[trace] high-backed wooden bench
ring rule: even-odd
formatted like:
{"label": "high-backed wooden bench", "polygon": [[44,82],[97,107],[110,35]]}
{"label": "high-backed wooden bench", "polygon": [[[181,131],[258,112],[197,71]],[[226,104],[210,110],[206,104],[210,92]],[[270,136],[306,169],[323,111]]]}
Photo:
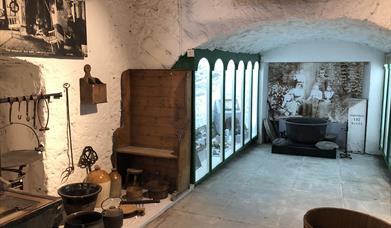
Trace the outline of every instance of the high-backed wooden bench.
{"label": "high-backed wooden bench", "polygon": [[185,190],[189,187],[190,179],[191,113],[191,71],[177,70],[127,70],[122,74],[121,81],[121,96],[122,100],[121,119],[121,127],[114,132],[113,139],[113,146],[117,168],[125,180],[126,168],[133,168],[142,169],[146,175],[153,175],[157,174],[166,180],[170,182],[171,190],[175,190],[181,192]]}

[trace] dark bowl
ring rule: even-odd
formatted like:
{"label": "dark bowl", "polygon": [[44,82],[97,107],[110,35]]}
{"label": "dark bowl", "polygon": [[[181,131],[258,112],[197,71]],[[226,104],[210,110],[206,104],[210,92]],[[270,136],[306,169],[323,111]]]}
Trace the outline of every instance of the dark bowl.
{"label": "dark bowl", "polygon": [[80,211],[93,211],[95,207],[96,201],[99,193],[101,192],[102,188],[100,185],[89,183],[76,183],[72,184],[69,184],[62,187],[58,190],[58,194],[62,197],[64,208],[66,213],[69,214]]}
{"label": "dark bowl", "polygon": [[314,144],[319,141],[321,141],[325,138],[328,121],[326,119],[318,118],[296,117],[286,118],[286,133],[288,138],[296,142],[301,143],[310,144]]}
{"label": "dark bowl", "polygon": [[105,228],[104,224],[102,214],[98,212],[94,212],[81,211],[70,214],[66,217],[65,224],[64,228],[80,228],[84,227],[99,228]]}

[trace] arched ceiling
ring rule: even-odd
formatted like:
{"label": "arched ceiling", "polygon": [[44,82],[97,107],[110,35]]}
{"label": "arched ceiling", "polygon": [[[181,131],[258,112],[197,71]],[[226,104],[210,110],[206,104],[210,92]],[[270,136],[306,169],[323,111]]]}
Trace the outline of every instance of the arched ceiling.
{"label": "arched ceiling", "polygon": [[305,40],[337,40],[356,43],[374,48],[384,52],[391,52],[391,30],[386,29],[368,21],[354,20],[353,19],[341,18],[342,19],[313,21],[299,20],[282,21],[258,24],[229,35],[218,37],[199,46],[198,48],[209,49],[217,49],[234,52],[255,53],[261,53],[275,48],[280,47]]}

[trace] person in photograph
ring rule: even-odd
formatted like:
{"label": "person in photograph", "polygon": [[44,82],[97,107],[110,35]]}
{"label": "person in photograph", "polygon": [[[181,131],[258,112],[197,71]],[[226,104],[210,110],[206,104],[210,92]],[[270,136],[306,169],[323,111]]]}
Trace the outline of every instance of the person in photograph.
{"label": "person in photograph", "polygon": [[332,98],[334,94],[334,92],[329,84],[324,92],[325,102],[330,103]]}
{"label": "person in photograph", "polygon": [[295,97],[291,89],[287,94],[285,94],[283,98],[283,102],[281,108],[281,113],[282,113],[286,116],[292,116],[296,115],[300,104],[299,102],[295,100]]}
{"label": "person in photograph", "polygon": [[309,101],[313,100],[311,101],[319,101],[323,99],[323,94],[321,90],[320,91],[318,83],[315,83],[312,88],[310,94],[310,95],[307,100]]}

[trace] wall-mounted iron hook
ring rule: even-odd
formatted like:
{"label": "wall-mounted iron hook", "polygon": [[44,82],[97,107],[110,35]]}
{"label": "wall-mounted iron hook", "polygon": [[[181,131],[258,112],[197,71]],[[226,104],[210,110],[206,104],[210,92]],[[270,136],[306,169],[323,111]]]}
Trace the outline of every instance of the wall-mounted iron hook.
{"label": "wall-mounted iron hook", "polygon": [[18,102],[18,113],[17,117],[20,121],[22,117],[22,115],[20,114],[21,102],[23,101],[23,97],[16,97],[16,101]]}
{"label": "wall-mounted iron hook", "polygon": [[[50,98],[49,101],[52,97],[54,99],[58,99],[62,97],[62,93],[60,92],[61,93],[57,93],[45,94],[41,93],[37,95],[30,95],[30,97],[34,97],[34,96],[38,98],[36,99],[45,99]],[[21,101],[24,101],[29,98],[29,96],[20,97],[21,96],[17,97],[10,97],[0,98],[0,104],[3,103],[10,103],[10,101],[15,102],[17,102],[19,97],[20,102]],[[34,98],[30,98],[31,101]]]}
{"label": "wall-mounted iron hook", "polygon": [[13,101],[10,96],[9,98],[8,96],[8,101],[10,105],[9,112],[9,123],[12,124],[12,111]]}
{"label": "wall-mounted iron hook", "polygon": [[38,96],[32,95],[31,96],[31,100],[33,100],[33,125],[34,129],[37,129],[36,121],[37,109]]}
{"label": "wall-mounted iron hook", "polygon": [[29,107],[30,97],[28,97],[24,96],[24,98],[26,102],[26,121],[29,122],[30,120],[29,111]]}

